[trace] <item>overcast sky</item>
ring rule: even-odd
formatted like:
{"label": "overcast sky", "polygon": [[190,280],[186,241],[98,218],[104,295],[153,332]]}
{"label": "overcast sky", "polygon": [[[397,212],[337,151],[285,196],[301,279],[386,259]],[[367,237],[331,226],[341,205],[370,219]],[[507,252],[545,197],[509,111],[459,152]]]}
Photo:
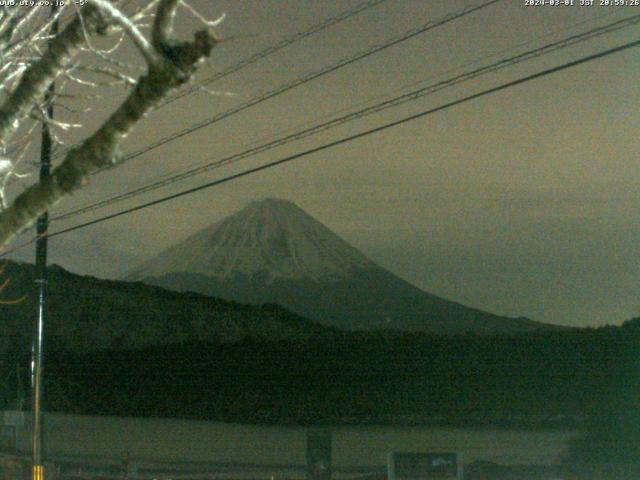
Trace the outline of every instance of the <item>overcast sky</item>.
{"label": "overcast sky", "polygon": [[[249,201],[269,196],[292,200],[382,266],[431,293],[491,312],[568,325],[618,324],[640,313],[639,205],[640,50],[636,48],[509,89],[249,177],[66,235],[50,241],[50,260],[78,273],[116,278],[159,251],[244,206]],[[146,184],[151,180],[243,150],[248,145],[321,120],[335,113],[441,80],[502,58],[640,12],[640,7],[526,7],[524,0],[504,1],[372,56],[149,153],[116,170],[95,176],[85,190],[59,205],[53,215]],[[129,151],[251,99],[256,95],[418,26],[480,1],[432,0],[391,0],[281,51],[208,87],[226,95],[193,94],[151,115],[128,140]],[[191,179],[162,190],[51,226],[52,231],[245,169],[429,108],[567,61],[637,39],[640,29],[637,25],[467,83]],[[227,12],[220,34],[235,39],[220,45],[198,75],[202,79],[296,32],[360,3],[343,0],[202,1],[193,4],[211,17]],[[116,90],[86,122],[88,132],[115,106],[119,96]],[[20,252],[15,258],[32,258],[32,252]]]}

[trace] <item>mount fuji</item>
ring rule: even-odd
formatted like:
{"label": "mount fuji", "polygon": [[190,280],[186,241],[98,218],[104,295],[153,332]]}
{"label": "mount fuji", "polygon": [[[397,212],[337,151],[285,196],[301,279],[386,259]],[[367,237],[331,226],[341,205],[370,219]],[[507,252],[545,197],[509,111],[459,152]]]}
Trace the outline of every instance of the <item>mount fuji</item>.
{"label": "mount fuji", "polygon": [[351,330],[387,329],[450,334],[470,332],[491,334],[526,332],[550,326],[524,318],[503,317],[462,305],[423,291],[382,268],[293,203],[285,200],[271,198],[253,202],[240,211],[198,232],[149,260],[127,275],[126,280],[138,281],[178,291],[191,291],[238,302],[256,304],[277,303],[300,315],[330,326]]}

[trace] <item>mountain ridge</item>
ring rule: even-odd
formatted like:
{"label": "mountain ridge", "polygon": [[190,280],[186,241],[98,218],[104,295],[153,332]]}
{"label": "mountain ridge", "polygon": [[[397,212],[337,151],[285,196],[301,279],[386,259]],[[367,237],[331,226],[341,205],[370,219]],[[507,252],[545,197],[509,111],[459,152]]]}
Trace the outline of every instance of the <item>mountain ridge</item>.
{"label": "mountain ridge", "polygon": [[[56,265],[48,267],[48,288],[45,332],[48,348],[80,352],[104,349],[127,349],[158,345],[176,344],[199,340],[222,344],[252,338],[274,341],[303,339],[316,335],[330,335],[332,330],[293,313],[277,305],[267,304],[257,306],[245,305],[192,292],[181,293],[142,283],[100,279],[91,276],[74,274]],[[35,267],[31,264],[7,261],[4,275],[12,281],[3,292],[3,298],[12,299],[27,295],[23,301],[12,305],[0,304],[0,351],[29,348],[34,315],[37,310],[38,298],[35,281]]]}

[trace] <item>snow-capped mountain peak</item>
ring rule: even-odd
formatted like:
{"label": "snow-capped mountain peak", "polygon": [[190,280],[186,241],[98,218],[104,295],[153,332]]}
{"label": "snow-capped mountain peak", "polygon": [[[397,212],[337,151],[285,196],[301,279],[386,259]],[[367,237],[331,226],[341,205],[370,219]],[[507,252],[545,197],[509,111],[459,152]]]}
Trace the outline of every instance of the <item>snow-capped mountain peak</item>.
{"label": "snow-capped mountain peak", "polygon": [[129,279],[141,279],[179,272],[207,275],[221,280],[238,275],[250,277],[261,275],[268,282],[277,278],[319,280],[342,278],[357,269],[375,267],[372,262],[322,224],[291,202],[275,198],[252,202],[240,211],[200,231],[148,261],[130,275]]}
{"label": "snow-capped mountain peak", "polygon": [[375,329],[379,328],[442,333],[486,332],[490,333],[532,331],[541,325],[528,319],[513,319],[501,317],[456,303],[421,290],[374,263],[293,203],[272,198],[251,203],[242,210],[195,234],[151,259],[130,275],[128,280],[141,280],[147,283],[178,291],[189,291],[249,304],[277,303],[298,314],[323,324],[346,329]]}

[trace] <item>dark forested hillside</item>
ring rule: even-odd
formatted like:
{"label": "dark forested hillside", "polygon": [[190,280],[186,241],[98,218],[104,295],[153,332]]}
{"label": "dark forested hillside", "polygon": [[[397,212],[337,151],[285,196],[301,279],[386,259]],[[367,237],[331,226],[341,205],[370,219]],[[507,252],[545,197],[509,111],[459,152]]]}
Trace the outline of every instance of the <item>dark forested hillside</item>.
{"label": "dark forested hillside", "polygon": [[[201,341],[221,342],[241,340],[247,336],[269,340],[299,339],[331,332],[329,328],[323,327],[276,305],[251,306],[208,297],[199,294],[173,292],[139,283],[104,280],[89,276],[76,275],[54,265],[49,270],[47,317],[45,328],[47,350],[68,350],[76,353],[104,349],[133,349],[156,345]],[[29,350],[31,342],[32,327],[37,306],[37,294],[33,265],[9,262],[4,273],[10,284],[2,293],[4,299],[15,299],[25,296],[24,301],[16,304],[0,304],[0,355]]]}
{"label": "dark forested hillside", "polygon": [[156,347],[132,351],[107,351],[83,355],[51,354],[47,360],[48,404],[50,409],[102,414],[163,416],[241,421],[309,424],[323,422],[483,424],[533,426],[543,425],[578,426],[611,399],[633,398],[638,391],[640,330],[638,322],[630,322],[621,327],[497,337],[468,335],[452,337],[390,333],[364,334],[340,334],[297,341],[269,342],[254,340],[223,344],[205,342]]}
{"label": "dark forested hillside", "polygon": [[[50,312],[47,329],[45,404],[49,411],[135,416],[156,416],[279,424],[358,423],[429,424],[476,426],[486,425],[524,428],[567,427],[583,429],[585,433],[574,446],[569,459],[582,466],[591,461],[640,462],[640,318],[616,327],[568,330],[564,329],[507,335],[441,335],[387,331],[367,332],[342,332],[310,322],[274,305],[251,307],[194,294],[172,292],[138,283],[116,282],[74,275],[55,267],[50,270]],[[16,305],[0,305],[0,372],[2,379],[0,398],[3,408],[15,408],[26,395],[28,355],[35,300],[28,289],[34,284],[32,267],[10,263],[11,288],[2,293],[12,299],[27,292],[27,300]]]}
{"label": "dark forested hillside", "polygon": [[[339,423],[510,427],[517,428],[570,428],[582,431],[565,460],[569,468],[585,472],[640,472],[640,319],[616,327],[507,336],[438,336],[389,332],[365,333],[335,333],[296,340],[270,341],[246,337],[238,342],[190,342],[128,350],[119,349],[85,353],[49,350],[46,360],[46,409],[52,411],[107,415],[176,417],[241,422],[309,425]],[[14,408],[19,381],[6,367],[13,361],[26,366],[28,357],[4,357],[3,408]]]}

